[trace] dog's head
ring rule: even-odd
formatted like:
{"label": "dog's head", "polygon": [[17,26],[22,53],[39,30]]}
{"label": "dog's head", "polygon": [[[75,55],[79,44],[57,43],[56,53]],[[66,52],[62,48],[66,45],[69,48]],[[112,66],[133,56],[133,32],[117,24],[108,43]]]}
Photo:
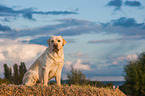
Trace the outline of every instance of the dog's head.
{"label": "dog's head", "polygon": [[54,52],[57,52],[62,49],[65,44],[67,43],[63,38],[62,36],[51,36],[50,39],[47,40],[48,43],[51,48]]}

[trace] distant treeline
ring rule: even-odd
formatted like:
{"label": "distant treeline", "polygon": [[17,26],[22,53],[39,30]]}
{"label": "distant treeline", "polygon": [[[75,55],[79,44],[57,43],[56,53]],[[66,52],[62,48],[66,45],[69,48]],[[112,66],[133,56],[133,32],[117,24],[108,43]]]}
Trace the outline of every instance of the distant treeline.
{"label": "distant treeline", "polygon": [[14,64],[13,67],[13,74],[12,72],[12,68],[10,67],[6,64],[3,65],[4,69],[4,78],[8,80],[8,83],[9,81],[12,85],[13,84],[17,85],[22,84],[23,77],[25,73],[27,70],[24,62],[20,62],[22,63],[20,65]]}

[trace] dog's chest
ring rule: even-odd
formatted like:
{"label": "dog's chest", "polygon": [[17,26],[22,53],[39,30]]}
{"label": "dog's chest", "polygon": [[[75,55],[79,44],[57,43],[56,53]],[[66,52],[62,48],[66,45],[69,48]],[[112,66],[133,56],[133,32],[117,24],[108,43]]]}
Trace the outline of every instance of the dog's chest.
{"label": "dog's chest", "polygon": [[52,65],[50,69],[49,74],[48,74],[50,78],[54,77],[56,74],[59,68],[59,65]]}

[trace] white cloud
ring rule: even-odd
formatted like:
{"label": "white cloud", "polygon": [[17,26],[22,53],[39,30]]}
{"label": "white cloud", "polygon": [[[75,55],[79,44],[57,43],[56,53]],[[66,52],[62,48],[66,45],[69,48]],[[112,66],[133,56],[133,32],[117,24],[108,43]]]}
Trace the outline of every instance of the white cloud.
{"label": "white cloud", "polygon": [[70,54],[71,57],[81,58],[84,59],[89,58],[88,54],[85,54],[79,51],[80,52],[78,52],[74,54]]}
{"label": "white cloud", "polygon": [[129,54],[125,56],[121,56],[117,58],[118,61],[131,60],[135,60],[139,57],[138,56],[137,54]]}
{"label": "white cloud", "polygon": [[27,43],[31,40],[38,39],[36,38],[42,37],[46,37],[51,35],[36,35],[34,36],[25,36],[19,37],[16,39],[14,40],[17,42],[19,42],[26,41]]}
{"label": "white cloud", "polygon": [[4,55],[1,53],[0,54],[0,61],[1,61],[6,59]]}
{"label": "white cloud", "polygon": [[70,70],[70,65],[71,67],[72,63],[73,62],[67,61],[64,62],[64,67],[66,71]]}
{"label": "white cloud", "polygon": [[78,59],[73,63],[69,61],[66,61],[64,64],[65,70],[70,70],[70,66],[72,66],[76,69],[85,70],[90,70],[91,68],[89,64],[84,64],[84,62],[82,60]]}
{"label": "white cloud", "polygon": [[20,29],[19,28],[15,28],[16,31],[20,31]]}
{"label": "white cloud", "polygon": [[127,55],[121,56],[116,58],[112,60],[112,64],[114,65],[118,65],[127,64],[127,61],[132,61],[137,60],[138,56],[137,54],[129,54]]}
{"label": "white cloud", "polygon": [[116,65],[119,63],[116,61],[114,61],[113,64]]}
{"label": "white cloud", "polygon": [[91,69],[89,65],[87,64],[83,64],[82,60],[78,59],[77,60],[75,64],[74,63],[74,68],[78,69],[89,70]]}
{"label": "white cloud", "polygon": [[0,67],[0,71],[1,69],[0,73],[3,73],[3,64],[6,63],[10,66],[13,66],[15,63],[20,64],[20,62],[25,62],[25,63],[27,67],[28,68],[36,59],[36,58],[42,54],[46,48],[46,46],[33,44],[26,44],[18,42],[13,40],[7,39],[0,39],[0,65],[1,63]]}
{"label": "white cloud", "polygon": [[138,55],[134,54],[130,54],[132,55],[128,55],[127,58],[130,60],[136,60],[138,57]]}

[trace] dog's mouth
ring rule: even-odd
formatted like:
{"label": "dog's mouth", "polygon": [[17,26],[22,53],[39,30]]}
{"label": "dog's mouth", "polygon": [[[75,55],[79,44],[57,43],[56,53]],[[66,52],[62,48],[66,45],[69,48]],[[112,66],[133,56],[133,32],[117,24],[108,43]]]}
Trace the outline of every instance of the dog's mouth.
{"label": "dog's mouth", "polygon": [[54,50],[53,48],[54,53],[55,52],[58,52],[59,51],[58,46],[58,44],[56,43],[54,44],[53,45]]}
{"label": "dog's mouth", "polygon": [[58,52],[60,50],[58,48],[54,48],[53,50],[54,52]]}

